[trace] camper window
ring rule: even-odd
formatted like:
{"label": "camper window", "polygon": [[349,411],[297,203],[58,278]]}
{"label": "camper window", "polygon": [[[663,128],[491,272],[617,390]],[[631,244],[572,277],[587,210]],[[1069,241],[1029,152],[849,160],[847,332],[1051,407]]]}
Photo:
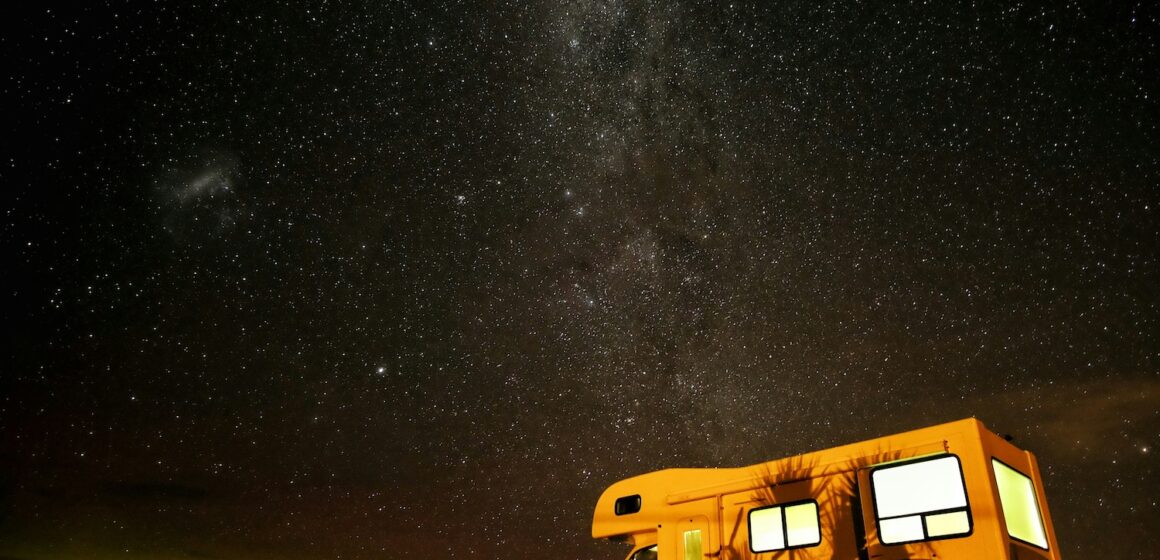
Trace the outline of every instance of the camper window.
{"label": "camper window", "polygon": [[899,463],[891,463],[874,468],[870,474],[879,539],[884,544],[897,544],[970,535],[972,528],[969,505],[959,459],[956,455],[943,454]]}
{"label": "camper window", "polygon": [[630,560],[657,560],[658,556],[657,551],[657,546],[655,545],[649,547],[640,549],[633,554]]}
{"label": "camper window", "polygon": [[684,560],[704,560],[703,552],[702,531],[699,529],[685,531],[683,535],[683,541]]}
{"label": "camper window", "polygon": [[624,515],[640,512],[642,501],[640,495],[632,495],[630,496],[626,496],[616,499],[614,506],[614,511],[617,516]]}
{"label": "camper window", "polygon": [[749,531],[749,544],[751,551],[757,553],[777,550],[809,547],[819,545],[821,540],[817,501],[807,501],[769,506],[751,510],[748,515]]}
{"label": "camper window", "polygon": [[1044,525],[1040,512],[1033,482],[1030,478],[996,459],[992,459],[1001,504],[1008,533],[1012,538],[1046,550],[1048,546]]}

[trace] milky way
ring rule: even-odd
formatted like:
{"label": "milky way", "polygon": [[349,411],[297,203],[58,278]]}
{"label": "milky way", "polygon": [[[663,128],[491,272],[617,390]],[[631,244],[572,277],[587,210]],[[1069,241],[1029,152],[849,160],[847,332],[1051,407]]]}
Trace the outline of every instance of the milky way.
{"label": "milky way", "polygon": [[0,39],[4,59],[14,65],[1,90],[9,124],[3,163],[6,332],[0,383],[0,556],[7,558],[622,558],[625,547],[590,539],[591,510],[602,488],[623,477],[674,466],[738,466],[974,415],[1039,456],[1063,557],[1151,558],[1160,546],[1155,453],[1160,440],[1160,279],[1157,14],[1142,4],[1067,3],[1057,6],[606,1],[394,2],[369,6],[314,2],[275,8],[259,1],[19,10]]}

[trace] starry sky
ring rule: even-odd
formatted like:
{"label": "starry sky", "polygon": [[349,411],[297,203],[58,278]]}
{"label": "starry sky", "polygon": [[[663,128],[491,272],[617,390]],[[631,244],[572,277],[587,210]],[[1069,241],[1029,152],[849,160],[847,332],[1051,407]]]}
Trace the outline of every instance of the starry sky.
{"label": "starry sky", "polygon": [[1039,456],[1064,557],[1150,558],[1160,546],[1160,262],[1158,10],[1144,2],[758,2],[593,0],[320,2],[194,2],[21,3],[4,17],[2,208],[4,342],[0,374],[0,559],[622,558],[626,549],[588,536],[598,494],[616,479],[673,466],[738,466],[974,415]]}

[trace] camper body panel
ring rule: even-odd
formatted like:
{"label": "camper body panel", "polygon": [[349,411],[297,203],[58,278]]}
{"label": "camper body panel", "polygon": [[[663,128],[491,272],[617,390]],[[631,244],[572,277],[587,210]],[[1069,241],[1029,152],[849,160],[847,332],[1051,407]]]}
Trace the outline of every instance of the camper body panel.
{"label": "camper body panel", "polygon": [[[598,521],[594,522],[592,532],[594,538],[627,538],[639,546],[647,542],[665,542],[660,538],[637,538],[643,534],[654,533],[666,524],[671,525],[680,519],[693,516],[706,516],[711,520],[716,519],[715,500],[704,500],[712,495],[699,499],[671,500],[672,488],[690,487],[690,482],[697,484],[723,483],[742,477],[745,469],[666,469],[617,482],[603,493],[597,504]],[[617,515],[616,500],[640,496],[639,512]]]}
{"label": "camper body panel", "polygon": [[[853,471],[828,475],[818,475],[808,479],[784,482],[771,486],[725,495],[722,499],[722,533],[724,540],[721,555],[725,560],[755,558],[776,558],[781,557],[799,559],[826,558],[857,558],[856,497],[848,491],[854,487]],[[807,539],[808,546],[795,546],[779,552],[759,552],[763,548],[750,540],[751,515],[780,505],[816,507],[820,521],[816,545],[813,539]]]}
{"label": "camper body panel", "polygon": [[[1060,560],[1057,540],[1049,510],[1037,460],[1031,452],[1020,449],[992,432],[982,429],[981,440],[987,467],[989,499],[987,513],[993,515],[1003,537],[1002,544],[1007,550],[1008,557],[1012,560]],[[993,461],[999,461],[1004,465],[1030,478],[1036,500],[1037,514],[1041,516],[1047,550],[1037,545],[1022,541],[1009,535],[1007,529],[1007,521],[1002,505],[998,475]]]}
{"label": "camper body panel", "polygon": [[[741,468],[727,469],[669,469],[627,479],[611,486],[598,501],[593,523],[593,537],[629,539],[635,549],[656,543],[658,560],[742,559],[858,559],[893,560],[924,558],[1018,560],[1060,560],[1034,456],[994,435],[975,419],[969,419]],[[921,471],[935,465],[958,472],[962,503],[909,516],[877,511],[878,506],[895,507],[887,502],[875,503],[874,471],[885,482],[891,469]],[[1011,539],[1006,529],[991,458],[997,458],[1032,479],[1046,531],[1047,550]],[[920,542],[892,541],[879,534],[883,523],[909,524],[922,533]],[[640,495],[640,512],[614,516],[617,499]],[[702,528],[696,543],[702,556],[690,556],[690,534],[698,522]],[[790,520],[814,512],[814,526],[795,528]]]}
{"label": "camper body panel", "polygon": [[[1006,556],[995,528],[995,518],[988,506],[990,500],[977,500],[975,496],[990,496],[988,475],[983,466],[983,450],[981,440],[981,423],[972,419],[920,430],[925,436],[941,438],[943,453],[894,453],[889,451],[891,445],[905,444],[914,432],[883,438],[887,456],[868,456],[859,468],[859,486],[867,534],[865,546],[869,557],[879,560],[893,560],[939,558],[957,559],[988,558],[1006,560]],[[942,457],[948,455],[957,458],[967,499],[967,515],[968,533],[904,544],[886,544],[880,533],[883,522],[875,508],[873,473],[876,468],[898,464],[906,464],[932,457]]]}

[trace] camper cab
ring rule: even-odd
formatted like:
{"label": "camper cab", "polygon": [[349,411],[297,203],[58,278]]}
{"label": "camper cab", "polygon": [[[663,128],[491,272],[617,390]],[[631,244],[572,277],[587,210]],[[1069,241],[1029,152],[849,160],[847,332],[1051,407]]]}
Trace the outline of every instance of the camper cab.
{"label": "camper cab", "polygon": [[708,469],[666,469],[613,483],[599,498],[593,520],[593,537],[632,543],[627,560],[780,559],[894,560],[909,559],[984,560],[1060,560],[1059,552],[1035,457],[986,429],[977,419],[968,419],[742,468]]}

